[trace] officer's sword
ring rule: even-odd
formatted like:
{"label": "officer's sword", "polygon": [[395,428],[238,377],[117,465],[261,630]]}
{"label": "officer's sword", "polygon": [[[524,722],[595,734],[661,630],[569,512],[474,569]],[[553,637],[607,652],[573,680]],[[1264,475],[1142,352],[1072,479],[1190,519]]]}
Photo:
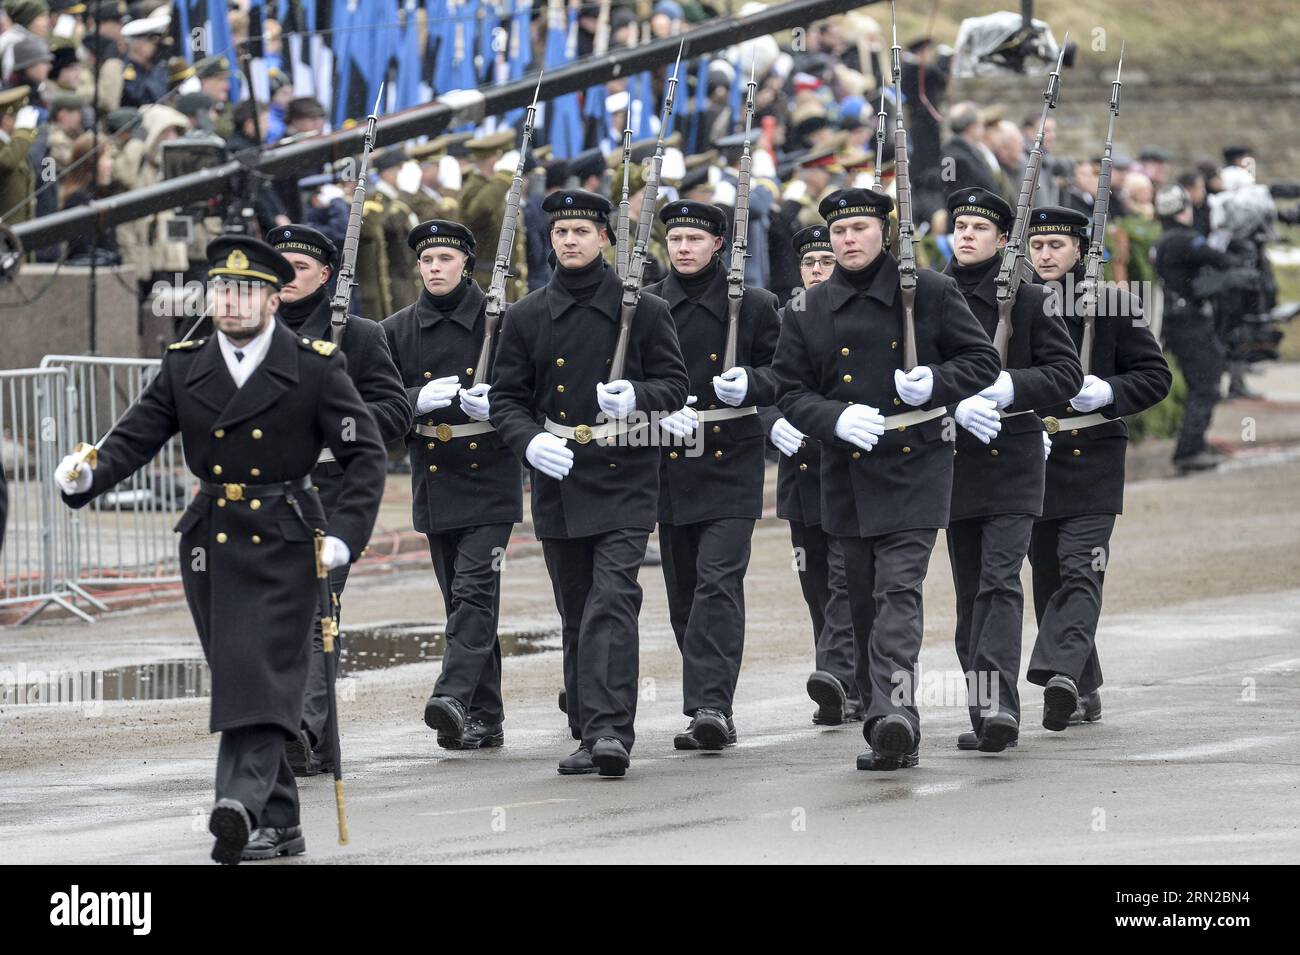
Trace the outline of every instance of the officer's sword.
{"label": "officer's sword", "polygon": [[347,845],[349,841],[345,811],[345,801],[341,767],[341,755],[336,696],[337,661],[333,652],[339,629],[334,614],[334,599],[329,579],[329,572],[322,559],[322,554],[325,537],[323,530],[315,529],[314,534],[316,569],[318,585],[320,622],[327,683],[327,718],[326,731],[333,768],[339,845]]}

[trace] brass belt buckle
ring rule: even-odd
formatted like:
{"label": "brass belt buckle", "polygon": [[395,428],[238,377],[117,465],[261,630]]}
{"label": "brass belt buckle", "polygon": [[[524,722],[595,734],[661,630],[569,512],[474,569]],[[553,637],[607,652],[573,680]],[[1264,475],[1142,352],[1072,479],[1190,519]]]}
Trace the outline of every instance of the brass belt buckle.
{"label": "brass belt buckle", "polygon": [[584,445],[588,444],[593,439],[593,433],[591,427],[585,424],[580,424],[574,430],[574,438],[579,444]]}
{"label": "brass belt buckle", "polygon": [[1048,415],[1044,417],[1043,421],[1046,432],[1050,435],[1057,433],[1060,429],[1060,422],[1056,417]]}
{"label": "brass belt buckle", "polygon": [[235,502],[243,500],[243,485],[236,483],[228,483],[224,485],[224,496],[226,500]]}
{"label": "brass belt buckle", "polygon": [[446,423],[442,423],[436,426],[435,433],[437,439],[445,443],[450,441],[453,436],[452,426]]}

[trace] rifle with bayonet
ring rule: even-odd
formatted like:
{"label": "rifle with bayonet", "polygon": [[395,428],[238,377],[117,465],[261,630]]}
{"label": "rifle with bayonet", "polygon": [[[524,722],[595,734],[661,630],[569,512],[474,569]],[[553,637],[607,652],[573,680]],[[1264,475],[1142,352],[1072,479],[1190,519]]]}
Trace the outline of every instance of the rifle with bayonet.
{"label": "rifle with bayonet", "polygon": [[915,301],[917,281],[912,214],[907,138],[901,106],[901,50],[897,37],[896,11],[891,1],[891,12],[893,16],[892,75],[896,101],[900,106],[895,123],[895,168],[899,239],[898,266],[903,312],[903,371],[909,371],[915,367],[918,361],[915,325]]}
{"label": "rifle with bayonet", "polygon": [[887,116],[885,108],[885,92],[882,84],[880,109],[877,115],[877,126],[875,134],[876,148],[873,187],[873,191],[880,192],[882,188],[882,174],[883,148],[886,134]]}
{"label": "rifle with bayonet", "polygon": [[367,119],[366,131],[355,182],[355,186],[344,243],[340,255],[340,264],[334,296],[331,301],[330,340],[337,345],[341,343],[346,327],[351,298],[355,282],[355,271],[367,189],[367,181],[370,156],[374,148],[378,113],[384,92],[384,83],[381,84],[374,108]]}
{"label": "rifle with bayonet", "polygon": [[672,112],[684,41],[683,37],[672,76],[668,78],[655,152],[651,159],[643,190],[636,239],[629,258],[627,273],[623,277],[624,289],[620,312],[620,327],[609,373],[610,382],[622,378],[630,339],[631,325],[639,301],[649,240],[657,205],[658,189],[665,145],[665,130]]}
{"label": "rifle with bayonet", "polygon": [[1099,290],[1111,191],[1112,151],[1115,120],[1119,112],[1123,50],[1122,44],[1117,68],[1110,95],[1108,129],[1100,169],[1098,189],[1093,211],[1092,231],[1086,256],[1084,277],[1080,290],[1080,299],[1083,322],[1083,330],[1080,351],[1080,361],[1084,375],[1089,374],[1091,355],[1094,339]]}
{"label": "rifle with bayonet", "polygon": [[474,386],[488,381],[488,370],[493,354],[495,338],[505,309],[505,285],[509,274],[519,215],[525,165],[531,142],[542,76],[540,72],[533,100],[526,112],[517,166],[509,189],[490,282],[486,297],[483,341],[473,372],[472,382]]}
{"label": "rifle with bayonet", "polygon": [[625,279],[627,273],[631,251],[630,222],[630,168],[632,137],[633,131],[631,127],[629,102],[626,126],[623,134],[622,157],[623,184],[615,232],[615,252],[616,272],[620,280]]}
{"label": "rifle with bayonet", "polygon": [[745,134],[737,179],[731,257],[727,280],[727,300],[728,316],[722,368],[726,370],[736,366],[739,329],[744,290],[744,271],[748,245],[749,201],[752,163],[750,139],[755,103],[756,86],[755,73],[756,61],[751,59],[751,78],[747,85],[745,113]]}
{"label": "rifle with bayonet", "polygon": [[1010,232],[998,273],[995,279],[998,317],[993,339],[1001,364],[1005,367],[1012,331],[1012,310],[1020,284],[1032,275],[1032,269],[1026,258],[1025,241],[1031,207],[1040,172],[1043,144],[1049,111],[1055,108],[1065,47],[1063,40],[1056,69],[1049,74],[1037,136],[1028,158],[1017,204],[1016,217]]}

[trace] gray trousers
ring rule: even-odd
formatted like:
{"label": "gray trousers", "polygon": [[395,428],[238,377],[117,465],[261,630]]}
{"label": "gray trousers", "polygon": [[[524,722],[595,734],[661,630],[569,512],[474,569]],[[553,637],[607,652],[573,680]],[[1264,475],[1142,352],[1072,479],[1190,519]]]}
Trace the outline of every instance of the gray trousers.
{"label": "gray trousers", "polygon": [[916,670],[923,634],[922,587],[937,534],[934,528],[901,531],[869,538],[843,537],[836,539],[843,553],[855,642],[857,684],[866,710],[863,734],[869,739],[873,721],[893,713],[905,716],[919,741],[920,724],[917,706]]}
{"label": "gray trousers", "polygon": [[1034,519],[1031,515],[1007,514],[951,522],[946,535],[956,594],[957,619],[955,637],[956,654],[967,680],[971,724],[978,733],[983,716],[1002,711],[1020,720],[1020,704],[1017,686],[1020,668],[1024,601],[1020,572],[1029,548]]}
{"label": "gray trousers", "polygon": [[638,618],[643,594],[637,579],[650,532],[627,527],[584,538],[544,538],[543,550],[562,623],[564,679],[571,735],[590,747],[601,737],[618,738],[630,752],[633,746],[639,670],[639,639]]}
{"label": "gray trousers", "polygon": [[683,525],[659,524],[661,555],[671,622],[683,662],[683,712],[690,717],[698,708],[716,708],[730,717],[743,654],[745,622],[744,579],[750,556],[754,519],[729,518]]}
{"label": "gray trousers", "polygon": [[466,707],[468,718],[495,725],[503,720],[501,692],[501,653],[498,635],[501,565],[513,525],[504,523],[461,529],[428,536],[431,556],[446,608],[446,647],[441,674],[434,688],[434,694],[454,697]]}
{"label": "gray trousers", "polygon": [[853,626],[845,578],[844,559],[836,538],[827,535],[819,525],[809,525],[790,520],[791,541],[801,568],[798,572],[800,587],[809,611],[813,632],[815,669],[830,673],[839,679],[851,701],[858,700],[858,689],[855,675]]}
{"label": "gray trousers", "polygon": [[1105,563],[1111,558],[1109,545],[1116,514],[1093,514],[1035,522],[1029,554],[1033,572],[1033,590],[1038,633],[1027,673],[1029,682],[1044,686],[1053,675],[1062,674],[1074,680],[1080,692],[1086,694],[1098,688],[1103,680],[1096,648],[1096,635],[1101,610]]}

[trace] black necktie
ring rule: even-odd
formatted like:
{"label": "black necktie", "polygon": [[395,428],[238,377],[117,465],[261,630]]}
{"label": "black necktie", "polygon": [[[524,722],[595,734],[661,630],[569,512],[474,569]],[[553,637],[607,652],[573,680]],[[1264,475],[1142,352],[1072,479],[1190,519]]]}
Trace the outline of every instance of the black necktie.
{"label": "black necktie", "polygon": [[239,350],[235,350],[234,355],[238,363],[243,361],[244,356],[244,352]]}

